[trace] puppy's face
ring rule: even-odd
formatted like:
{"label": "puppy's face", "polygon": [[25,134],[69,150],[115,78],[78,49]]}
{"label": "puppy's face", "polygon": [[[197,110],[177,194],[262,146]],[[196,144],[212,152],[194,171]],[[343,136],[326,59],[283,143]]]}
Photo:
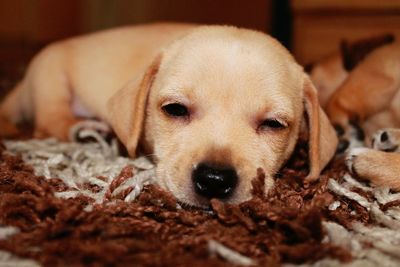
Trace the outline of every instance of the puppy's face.
{"label": "puppy's face", "polygon": [[207,204],[210,198],[219,198],[231,203],[237,203],[249,199],[251,195],[251,180],[256,176],[257,168],[262,168],[266,175],[266,191],[273,185],[273,177],[292,152],[298,136],[301,121],[303,117],[303,72],[284,48],[273,39],[263,34],[250,31],[224,27],[210,29],[206,27],[176,42],[164,51],[161,63],[151,88],[148,100],[145,124],[145,138],[153,151],[158,164],[157,176],[161,185],[172,192],[181,201],[191,205],[202,206]]}

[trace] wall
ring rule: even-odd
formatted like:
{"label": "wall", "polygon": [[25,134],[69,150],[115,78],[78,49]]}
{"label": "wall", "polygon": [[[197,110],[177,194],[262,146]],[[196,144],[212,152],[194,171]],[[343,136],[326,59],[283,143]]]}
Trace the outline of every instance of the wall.
{"label": "wall", "polygon": [[126,24],[165,20],[180,21],[187,21],[201,23],[233,24],[265,31],[269,31],[271,23],[271,0],[253,0],[249,1],[241,0],[122,0],[0,0],[0,42],[12,42],[16,41],[35,42],[46,42],[90,31]]}

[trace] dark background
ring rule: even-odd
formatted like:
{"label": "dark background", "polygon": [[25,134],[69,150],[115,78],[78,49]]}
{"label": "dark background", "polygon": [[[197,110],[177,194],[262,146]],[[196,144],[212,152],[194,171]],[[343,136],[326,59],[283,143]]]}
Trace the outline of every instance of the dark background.
{"label": "dark background", "polygon": [[30,58],[44,45],[52,41],[97,30],[128,24],[144,23],[155,21],[176,21],[212,24],[230,24],[259,30],[272,34],[291,50],[300,63],[307,63],[317,60],[330,52],[337,51],[339,42],[343,39],[351,40],[389,32],[400,36],[400,0],[0,0],[0,93],[18,79]]}
{"label": "dark background", "polygon": [[0,0],[0,36],[9,39],[20,39],[32,41],[48,41],[82,33],[125,24],[143,23],[153,21],[186,21],[210,24],[231,24],[271,32],[273,25],[273,17],[275,6],[285,6],[286,0],[176,0],[11,0]]}

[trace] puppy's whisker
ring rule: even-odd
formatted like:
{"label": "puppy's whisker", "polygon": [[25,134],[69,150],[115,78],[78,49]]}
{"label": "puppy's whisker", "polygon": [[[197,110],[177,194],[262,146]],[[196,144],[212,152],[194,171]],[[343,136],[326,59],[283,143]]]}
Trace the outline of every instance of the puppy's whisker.
{"label": "puppy's whisker", "polygon": [[145,154],[141,155],[141,156],[149,158],[152,158],[156,156],[156,154],[155,153],[151,153],[149,154]]}

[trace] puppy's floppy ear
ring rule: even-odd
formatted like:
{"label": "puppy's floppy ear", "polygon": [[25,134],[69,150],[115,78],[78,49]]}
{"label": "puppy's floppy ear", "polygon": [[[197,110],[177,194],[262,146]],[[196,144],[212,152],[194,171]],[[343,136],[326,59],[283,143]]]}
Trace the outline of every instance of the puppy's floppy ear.
{"label": "puppy's floppy ear", "polygon": [[304,92],[304,98],[305,110],[307,114],[309,133],[308,137],[309,139],[309,162],[310,168],[308,176],[306,178],[306,182],[311,182],[318,179],[321,171],[328,163],[334,155],[335,153],[338,141],[335,131],[324,112],[319,105],[317,91],[308,76],[309,75],[304,74],[304,80],[303,84]]}
{"label": "puppy's floppy ear", "polygon": [[116,134],[126,148],[130,156],[131,157],[135,157],[140,138],[144,127],[144,118],[146,110],[147,99],[152,85],[159,68],[162,57],[160,54],[147,69],[142,76],[131,80],[121,89],[114,94],[108,101],[108,120]]}

